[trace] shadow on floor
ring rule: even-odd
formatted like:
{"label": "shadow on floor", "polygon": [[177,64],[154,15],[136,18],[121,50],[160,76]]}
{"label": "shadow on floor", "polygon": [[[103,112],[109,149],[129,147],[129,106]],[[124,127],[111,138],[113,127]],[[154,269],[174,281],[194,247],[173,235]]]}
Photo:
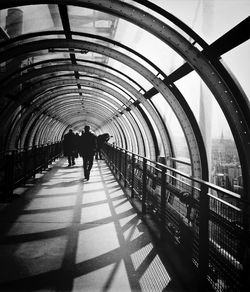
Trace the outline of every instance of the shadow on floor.
{"label": "shadow on floor", "polygon": [[45,174],[17,200],[1,211],[0,216],[1,223],[0,228],[1,235],[0,240],[0,291],[122,291],[187,291],[182,288],[182,282],[174,273],[170,263],[158,249],[147,228],[128,201],[104,161],[95,161],[89,182],[83,181],[83,168],[78,166],[82,163],[78,159],[76,166],[72,168],[65,168],[66,162],[64,158],[56,163],[51,171]]}

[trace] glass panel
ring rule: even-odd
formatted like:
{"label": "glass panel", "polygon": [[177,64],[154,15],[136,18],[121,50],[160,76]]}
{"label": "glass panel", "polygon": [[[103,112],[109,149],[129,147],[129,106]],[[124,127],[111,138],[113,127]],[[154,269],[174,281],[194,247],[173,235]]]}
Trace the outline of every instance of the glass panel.
{"label": "glass panel", "polygon": [[6,32],[10,37],[14,37],[19,35],[33,32],[37,31],[50,30],[62,30],[62,25],[57,5],[30,5],[26,6],[19,7],[11,8],[7,10],[2,10],[0,20],[1,18],[1,27],[6,28]]}
{"label": "glass panel", "polygon": [[[118,116],[117,119],[119,122],[122,128],[122,129],[125,133],[125,139],[127,143],[127,150],[132,151],[134,143],[132,141],[134,137],[134,134],[132,129],[131,128],[130,124],[127,119],[123,114],[122,116]],[[125,143],[124,146],[123,148],[125,148]]]}
{"label": "glass panel", "polygon": [[[184,32],[183,30],[178,28],[174,23],[155,11],[150,9],[143,5],[130,0],[125,0],[123,1],[133,5],[146,12],[154,16],[160,20],[176,30],[185,38],[191,42],[194,40],[190,39],[189,35]],[[190,18],[195,13],[195,9],[194,7],[196,3],[193,4],[192,2],[197,2],[197,0],[192,1],[188,0],[192,3],[188,3],[190,2],[184,0],[180,1],[175,0],[175,4],[168,1],[162,0],[151,1],[152,3],[157,5],[170,13],[172,13],[170,12],[168,4],[170,3],[182,10],[182,8],[184,13],[186,12],[184,6],[186,5],[179,5],[182,4],[182,1],[185,1],[185,4],[189,4],[189,7],[191,4],[190,14]]]}
{"label": "glass panel", "polygon": [[[250,0],[206,0],[202,1],[196,0],[188,0],[190,1],[182,0],[167,0],[169,1],[161,0],[154,0],[153,3],[161,7],[181,20],[191,28],[198,34],[206,41],[210,43],[214,41],[236,25],[244,19],[249,16],[250,8]],[[153,14],[151,10],[150,9],[150,13]]]}
{"label": "glass panel", "polygon": [[148,118],[149,119],[152,126],[155,134],[156,136],[157,142],[159,149],[159,156],[164,156],[163,147],[162,139],[160,134],[158,128],[160,125],[157,125],[154,120],[153,120],[151,116],[146,109],[141,103],[140,105],[141,107],[146,114]]}
{"label": "glass panel", "polygon": [[184,97],[188,104],[196,118],[197,122],[199,120],[200,106],[200,93],[201,91],[200,86],[201,80],[198,74],[194,71],[175,82],[175,84]]}
{"label": "glass panel", "polygon": [[176,158],[187,161],[190,158],[188,148],[184,134],[178,120],[177,119],[174,113],[169,105],[163,96],[159,93],[158,94],[154,96],[151,100],[161,115],[169,132],[172,142],[174,149],[174,153]]}
{"label": "glass panel", "polygon": [[132,69],[122,63],[115,60],[111,60],[110,58],[108,65],[115,68],[121,72],[122,72],[128,76],[133,79],[143,87],[146,91],[152,88],[152,84],[148,81],[141,75]]}
{"label": "glass panel", "polygon": [[114,34],[118,20],[118,18],[112,15],[86,8],[75,7],[73,6],[68,6],[68,11],[70,22],[70,26],[72,31],[83,31],[86,33],[101,35],[112,39]]}
{"label": "glass panel", "polygon": [[250,98],[250,84],[249,80],[250,72],[250,60],[249,56],[250,50],[250,42],[248,39],[248,41],[237,47],[227,53],[223,55],[223,60],[229,68],[231,70],[232,70],[234,76],[237,76],[237,80],[240,84],[245,92],[249,100]]}
{"label": "glass panel", "polygon": [[[237,149],[230,129],[227,121],[220,107],[211,92],[199,77],[196,72],[192,72],[176,82],[175,84],[184,96],[195,116],[200,128],[206,148],[210,173],[210,181],[216,184],[224,187],[230,190],[234,190],[234,185],[238,184],[242,186],[242,178],[239,179],[241,171]],[[225,179],[221,179],[222,175]]]}
{"label": "glass panel", "polygon": [[[121,19],[118,25],[115,39],[120,42],[131,48],[142,55],[148,59],[166,73],[164,74],[169,74],[183,64],[183,58],[181,57],[170,48],[157,38],[151,34],[144,30],[139,28],[131,23]],[[144,62],[140,61],[145,66],[152,71],[152,67]],[[158,72],[153,71],[154,75]]]}
{"label": "glass panel", "polygon": [[146,152],[144,153],[139,153],[137,154],[145,156],[149,158],[150,158],[149,144],[148,141],[147,136],[145,132],[144,127],[141,123],[139,118],[137,116],[133,111],[130,111],[131,116],[132,115],[136,122],[142,134],[143,140],[145,144],[145,148]]}

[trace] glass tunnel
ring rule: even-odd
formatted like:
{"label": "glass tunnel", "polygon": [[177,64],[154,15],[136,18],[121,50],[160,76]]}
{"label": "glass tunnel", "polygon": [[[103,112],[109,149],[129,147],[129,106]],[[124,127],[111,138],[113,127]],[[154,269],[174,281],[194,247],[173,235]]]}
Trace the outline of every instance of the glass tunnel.
{"label": "glass tunnel", "polygon": [[[219,246],[213,233],[213,226],[223,218],[227,218],[229,223],[240,224],[239,230],[232,231],[244,254],[241,259],[232,264],[237,272],[232,272],[246,280],[245,273],[249,272],[249,241],[249,237],[250,165],[250,60],[249,56],[250,50],[250,2],[246,0],[233,1],[213,0],[157,0],[153,1],[129,0],[44,0],[0,0],[0,96],[0,142],[1,162],[7,154],[59,143],[70,128],[79,135],[87,124],[96,135],[109,133],[111,137],[107,146],[123,153],[130,153],[146,159],[152,163],[156,162],[174,172],[172,180],[184,181],[192,185],[192,197],[200,203],[201,212],[209,206],[213,213],[206,216],[207,228],[196,233],[201,237],[209,231],[210,237],[209,244]],[[212,255],[206,269],[219,269],[212,261],[216,251],[210,246]],[[192,260],[196,266],[203,268],[202,259],[198,256]],[[223,284],[219,288],[211,281],[211,274],[208,278],[214,290],[223,291]],[[216,205],[215,201],[231,207],[233,211],[226,212],[224,207]],[[234,211],[239,213],[241,220],[229,218]],[[170,188],[167,193],[174,200]],[[1,168],[1,181],[5,170]],[[210,201],[202,198],[210,195]],[[244,241],[239,237],[243,231]],[[234,288],[228,291],[241,291]],[[230,240],[230,246],[235,244]],[[211,216],[215,218],[212,223]]]}

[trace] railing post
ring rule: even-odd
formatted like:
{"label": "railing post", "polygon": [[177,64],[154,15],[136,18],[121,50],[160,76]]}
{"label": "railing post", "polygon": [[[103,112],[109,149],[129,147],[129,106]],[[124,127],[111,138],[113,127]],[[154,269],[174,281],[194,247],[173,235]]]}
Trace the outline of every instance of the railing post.
{"label": "railing post", "polygon": [[134,172],[135,168],[135,155],[136,154],[132,153],[131,169],[131,198],[134,198],[134,176],[135,170]]}
{"label": "railing post", "polygon": [[35,145],[32,147],[32,151],[31,149],[32,153],[31,158],[33,162],[32,167],[32,177],[35,178],[37,165],[37,149]]}
{"label": "railing post", "polygon": [[14,184],[14,167],[15,155],[15,151],[9,151],[5,157],[5,169],[4,173],[5,189],[4,196],[6,200],[10,199],[11,195],[13,194]]}
{"label": "railing post", "polygon": [[28,157],[28,151],[26,147],[24,150],[24,174],[25,180],[27,179],[29,175],[29,171],[28,166],[29,168]]}
{"label": "railing post", "polygon": [[161,178],[161,212],[160,210],[161,218],[161,225],[160,234],[161,238],[163,238],[165,233],[165,220],[166,202],[166,169],[163,165],[162,167]]}
{"label": "railing post", "polygon": [[202,184],[201,187],[201,191],[199,199],[200,208],[199,211],[199,284],[200,288],[205,287],[204,284],[205,286],[207,282],[208,268],[208,261],[209,257],[208,253],[209,249],[209,202],[208,190],[207,186],[206,186]]}
{"label": "railing post", "polygon": [[147,161],[144,157],[143,160],[143,168],[142,185],[142,214],[146,214],[146,202],[147,198],[146,189],[147,173]]}
{"label": "railing post", "polygon": [[114,158],[115,152],[115,148],[113,145],[111,155],[111,165],[113,172],[114,170]]}
{"label": "railing post", "polygon": [[128,153],[127,155],[127,150],[125,150],[125,154],[124,169],[124,186],[126,189],[127,185],[127,157]]}
{"label": "railing post", "polygon": [[43,145],[42,148],[43,157],[44,161],[43,166],[43,170],[46,170],[48,168],[49,162],[48,151],[48,147],[47,145]]}
{"label": "railing post", "polygon": [[118,150],[116,145],[115,152],[115,172],[117,176],[118,162]]}
{"label": "railing post", "polygon": [[119,163],[118,161],[119,168],[118,166],[119,174],[119,180],[121,180],[122,174],[121,176],[122,166],[122,151],[120,148],[119,153]]}

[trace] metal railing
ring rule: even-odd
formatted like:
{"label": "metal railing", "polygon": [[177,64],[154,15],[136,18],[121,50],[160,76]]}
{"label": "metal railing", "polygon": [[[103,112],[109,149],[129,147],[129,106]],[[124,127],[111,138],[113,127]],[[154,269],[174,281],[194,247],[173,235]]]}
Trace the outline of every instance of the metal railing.
{"label": "metal railing", "polygon": [[29,178],[35,176],[35,174],[47,169],[50,164],[61,155],[62,151],[61,144],[60,142],[52,144],[37,146],[31,147],[33,148],[23,149],[11,150],[0,153],[0,183],[1,199],[6,200],[10,200],[14,189],[19,186]]}
{"label": "metal railing", "polygon": [[[150,215],[158,224],[162,239],[167,233],[179,249],[193,265],[198,273],[201,286],[208,283],[213,291],[244,291],[247,278],[247,265],[249,268],[249,243],[250,239],[249,228],[245,212],[249,212],[249,204],[241,199],[239,195],[205,181],[193,177],[175,169],[120,148],[105,144],[104,155],[109,166],[121,183],[130,199],[140,203],[139,211],[144,215]],[[223,197],[230,198],[227,202]]]}

